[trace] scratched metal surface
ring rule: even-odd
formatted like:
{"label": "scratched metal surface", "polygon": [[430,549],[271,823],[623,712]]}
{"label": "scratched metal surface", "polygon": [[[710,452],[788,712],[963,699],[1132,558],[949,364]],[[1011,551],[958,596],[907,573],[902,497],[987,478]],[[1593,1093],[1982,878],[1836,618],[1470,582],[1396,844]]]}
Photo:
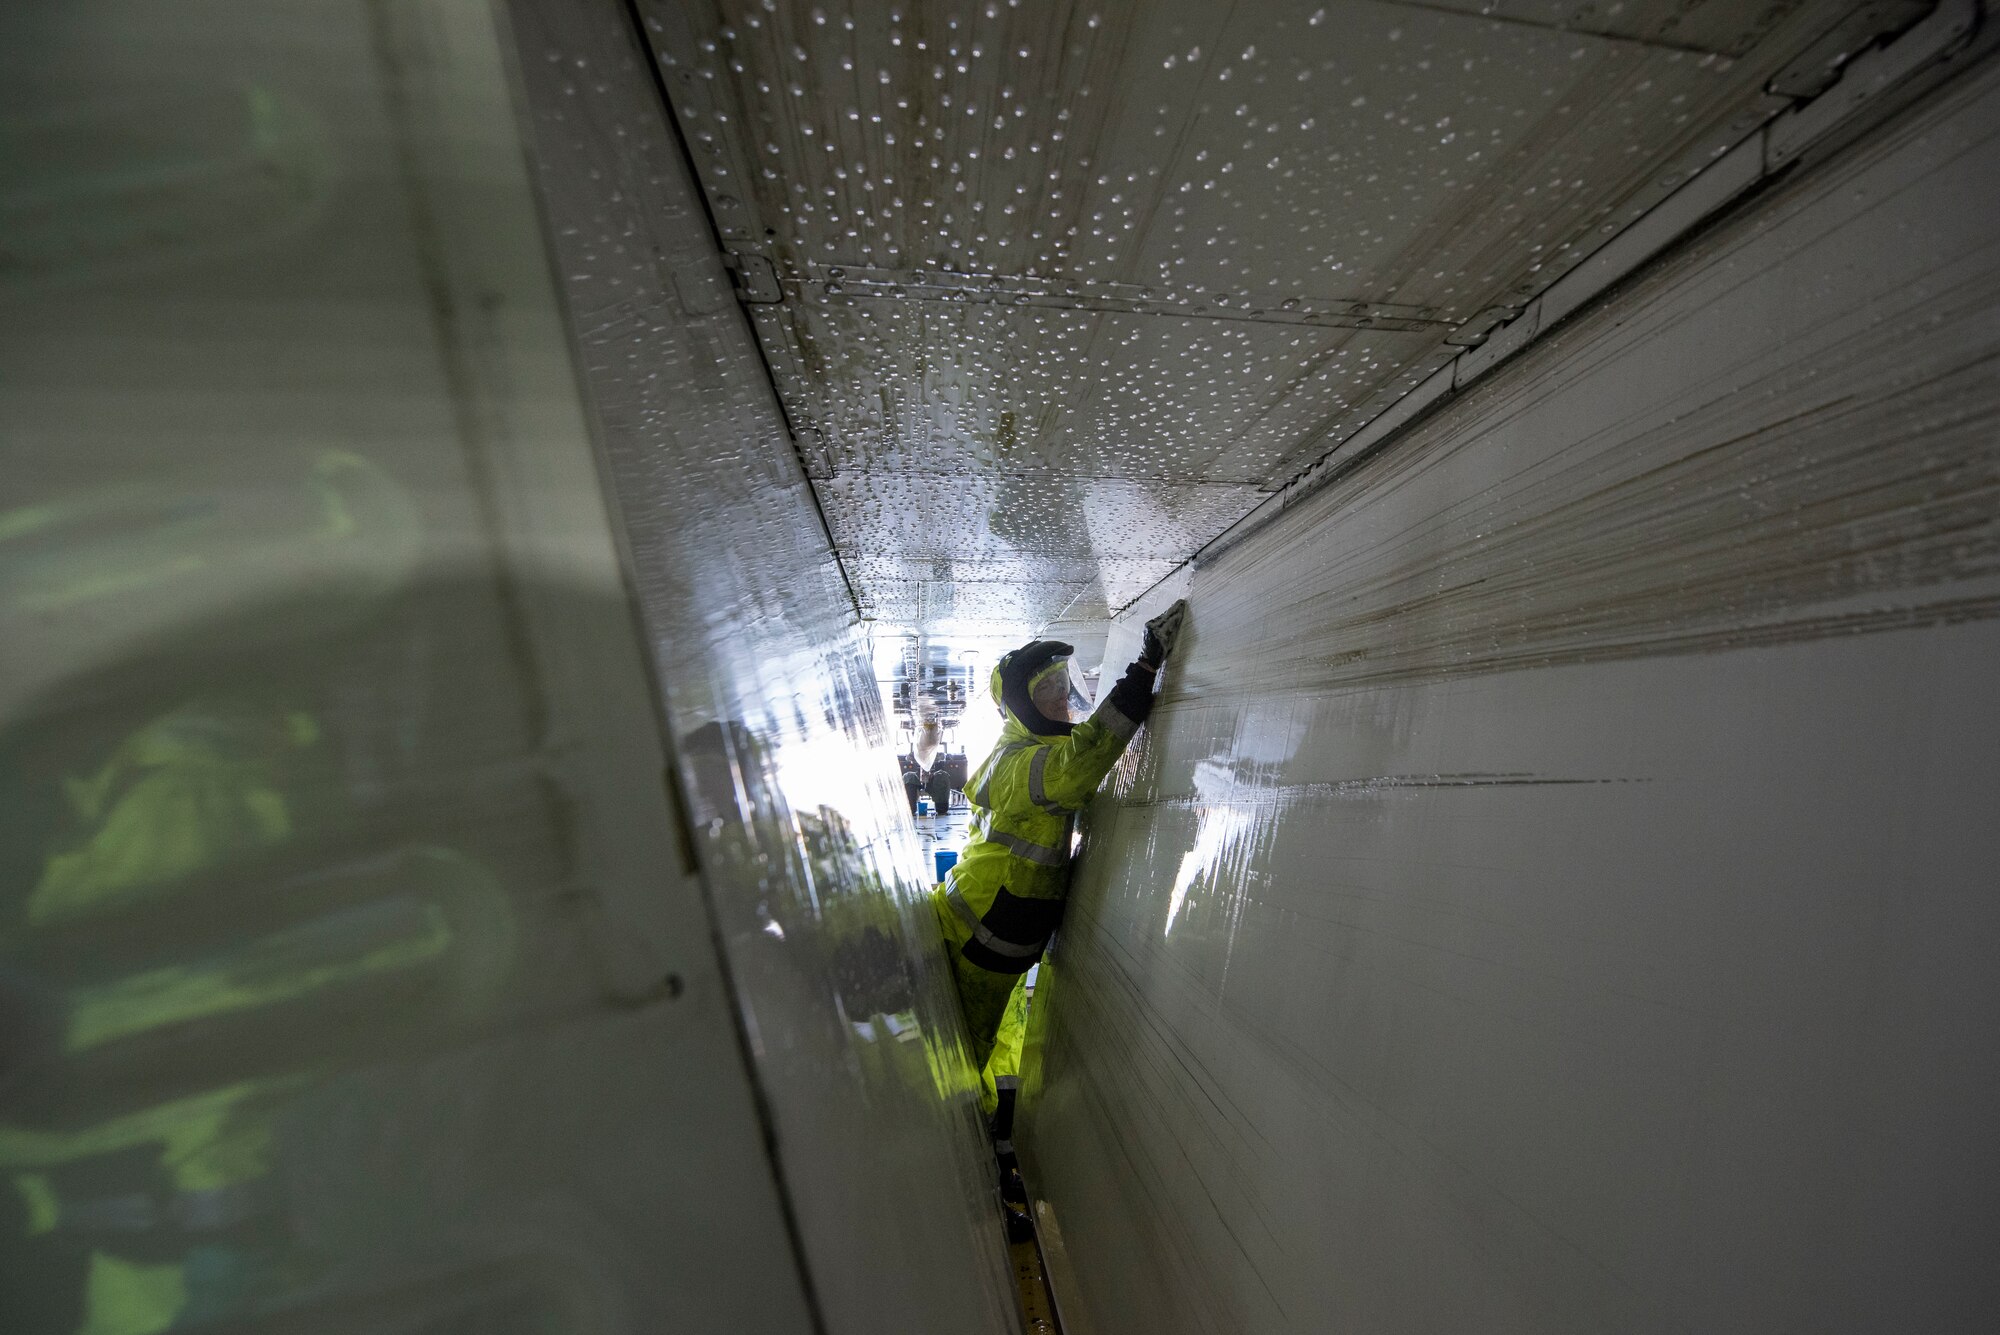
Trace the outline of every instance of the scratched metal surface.
{"label": "scratched metal surface", "polygon": [[[1013,1303],[953,1007],[910,924],[916,855],[885,778],[879,704],[847,600],[699,212],[691,207],[644,58],[620,9],[523,8],[529,80],[535,138],[559,151],[552,238],[537,209],[495,10],[475,0],[95,3],[0,6],[0,686],[0,1329],[11,1335],[152,1335],[169,1330],[613,1335],[641,1331],[1009,1330]],[[593,433],[658,487],[620,541],[606,507]],[[642,626],[627,570],[645,573]]]}
{"label": "scratched metal surface", "polygon": [[[2000,654],[2000,260],[2000,71],[1988,65],[1920,113],[1763,202],[1191,580],[1192,630],[1149,727],[1092,819],[1066,921],[1043,972],[1031,1042],[1025,1149],[1065,1248],[1072,1324],[1090,1332],[1990,1330],[1999,1305],[2000,1157],[1990,1128],[2000,1095],[2000,897],[2000,714],[1992,679]],[[1109,658],[1131,643],[1151,597],[1115,629]]]}
{"label": "scratched metal surface", "polygon": [[[1183,558],[1440,364],[1506,309],[1531,296],[1785,102],[1762,90],[1772,74],[1855,6],[1847,0],[1652,0],[1604,7],[1529,0],[1314,5],[1163,0],[1111,5],[1032,0],[960,5],[638,0],[719,231],[745,263],[759,338],[865,607],[887,626],[959,633],[1118,610],[1150,582],[1117,564],[1133,556]],[[979,560],[974,581],[897,566],[912,557]],[[1082,562],[1081,577],[1044,585],[1049,557]]]}

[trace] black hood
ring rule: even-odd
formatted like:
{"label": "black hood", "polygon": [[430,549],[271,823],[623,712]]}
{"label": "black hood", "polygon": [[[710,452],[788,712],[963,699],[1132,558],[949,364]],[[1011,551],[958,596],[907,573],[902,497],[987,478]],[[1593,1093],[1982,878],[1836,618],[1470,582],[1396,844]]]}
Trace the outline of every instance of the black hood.
{"label": "black hood", "polygon": [[1074,653],[1073,646],[1056,640],[1036,640],[1003,656],[994,672],[997,703],[1029,732],[1039,736],[1064,736],[1072,732],[1071,722],[1050,719],[1036,707],[1029,693],[1029,681],[1055,658]]}

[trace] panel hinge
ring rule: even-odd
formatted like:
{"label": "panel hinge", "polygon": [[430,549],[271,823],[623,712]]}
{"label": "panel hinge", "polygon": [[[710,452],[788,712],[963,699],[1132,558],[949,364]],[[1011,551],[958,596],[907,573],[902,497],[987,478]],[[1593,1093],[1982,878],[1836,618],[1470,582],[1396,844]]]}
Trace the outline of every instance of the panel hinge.
{"label": "panel hinge", "polygon": [[1871,46],[1837,66],[1838,77],[1818,97],[1774,119],[1766,133],[1765,169],[1772,172],[1792,161],[1847,121],[1863,105],[1921,71],[1952,56],[1969,43],[1981,23],[1981,0],[1940,0],[1931,13],[1888,44]]}
{"label": "panel hinge", "polygon": [[1460,324],[1444,341],[1449,345],[1463,347],[1477,347],[1485,342],[1494,329],[1518,316],[1523,308],[1519,306],[1493,306],[1482,311]]}
{"label": "panel hinge", "polygon": [[1797,99],[1812,98],[1830,87],[1840,78],[1843,67],[1858,54],[1902,31],[1935,7],[1935,0],[1871,0],[1857,8],[1813,42],[1768,80],[1765,90],[1773,95]]}
{"label": "panel hinge", "polygon": [[724,262],[736,277],[737,299],[745,304],[777,304],[783,302],[784,294],[774,264],[768,257],[756,254],[727,254]]}

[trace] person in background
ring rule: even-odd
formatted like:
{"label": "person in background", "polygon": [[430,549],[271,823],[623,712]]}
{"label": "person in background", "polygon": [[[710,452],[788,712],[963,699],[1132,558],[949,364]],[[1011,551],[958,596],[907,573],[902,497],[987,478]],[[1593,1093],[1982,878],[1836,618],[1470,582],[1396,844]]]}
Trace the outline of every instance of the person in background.
{"label": "person in background", "polygon": [[1025,975],[1040,959],[1060,915],[1067,885],[1074,816],[1087,805],[1150,711],[1156,677],[1174,645],[1188,610],[1183,599],[1147,624],[1141,653],[1087,720],[1072,722],[1069,701],[1072,646],[1055,640],[1036,640],[1003,656],[990,677],[990,694],[1006,719],[999,742],[964,784],[971,815],[968,843],[933,895],[982,1082],[982,1106],[991,1115],[1011,1233],[1026,1232],[1028,1216],[1009,1138],[1026,1016]]}

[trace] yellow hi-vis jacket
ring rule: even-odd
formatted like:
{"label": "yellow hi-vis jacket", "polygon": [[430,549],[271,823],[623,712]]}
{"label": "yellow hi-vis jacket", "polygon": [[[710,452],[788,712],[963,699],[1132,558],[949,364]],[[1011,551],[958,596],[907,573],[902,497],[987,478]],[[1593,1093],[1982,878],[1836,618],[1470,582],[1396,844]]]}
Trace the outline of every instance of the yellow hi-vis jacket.
{"label": "yellow hi-vis jacket", "polygon": [[997,669],[992,692],[1006,719],[998,746],[969,777],[964,790],[972,812],[968,843],[937,892],[947,943],[964,962],[1011,979],[1037,963],[1059,918],[1067,883],[1073,821],[1125,750],[1150,706],[1154,669],[1136,663],[1092,715],[1060,736],[1034,732],[1003,700]]}

